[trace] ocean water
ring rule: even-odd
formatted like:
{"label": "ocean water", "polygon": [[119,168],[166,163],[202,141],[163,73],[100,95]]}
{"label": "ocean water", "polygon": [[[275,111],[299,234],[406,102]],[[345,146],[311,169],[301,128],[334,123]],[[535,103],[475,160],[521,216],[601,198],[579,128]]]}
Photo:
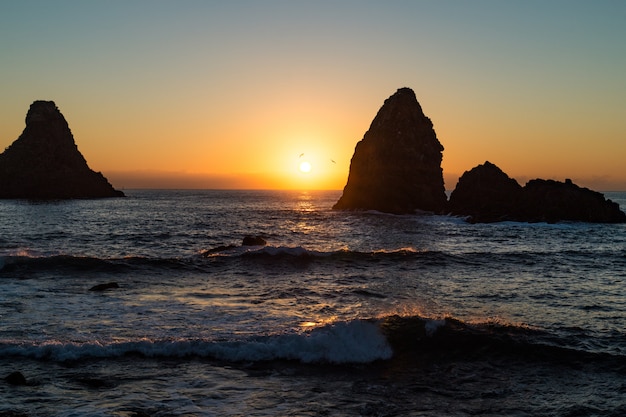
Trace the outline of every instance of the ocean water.
{"label": "ocean water", "polygon": [[[329,210],[341,192],[243,191],[177,191],[129,190],[123,199],[46,202],[0,201],[0,416],[552,416],[626,416],[626,225],[571,223],[523,223],[469,224],[454,216],[390,215],[373,212],[338,212]],[[268,245],[245,247],[240,245],[244,235],[262,235]],[[626,208],[626,192],[604,194]],[[4,378],[19,371],[27,382],[14,385]],[[115,282],[119,288],[91,292],[92,286]]]}

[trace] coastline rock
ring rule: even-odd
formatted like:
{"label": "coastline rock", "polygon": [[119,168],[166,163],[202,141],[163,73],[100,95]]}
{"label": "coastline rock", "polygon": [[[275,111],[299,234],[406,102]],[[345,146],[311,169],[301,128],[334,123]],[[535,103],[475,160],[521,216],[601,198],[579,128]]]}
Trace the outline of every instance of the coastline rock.
{"label": "coastline rock", "polygon": [[384,102],[361,141],[357,143],[351,162],[348,179],[342,195],[333,208],[341,210],[375,210],[396,214],[412,213],[418,210],[436,212],[442,212],[447,205],[441,165],[443,147],[437,139],[431,120],[425,116],[417,100],[414,92],[409,88],[401,88]]}
{"label": "coastline rock", "polygon": [[103,175],[90,169],[76,145],[70,129],[64,117],[52,101],[35,101],[31,105],[26,117],[26,127],[22,133],[0,156],[0,198],[9,199],[62,199],[124,197],[123,192],[114,189]]}
{"label": "coastline rock", "polygon": [[522,199],[523,188],[515,180],[511,178],[495,165],[487,161],[483,165],[479,165],[462,175],[450,196],[449,207],[451,214],[467,216],[470,222],[492,222],[514,220],[515,214]]}
{"label": "coastline rock", "polygon": [[620,210],[618,204],[604,198],[601,193],[577,186],[570,179],[563,182],[539,179],[531,180],[523,188],[491,162],[485,162],[462,175],[455,189],[450,196],[449,208],[452,215],[468,216],[468,221],[478,223],[505,221],[540,222],[577,221],[599,223],[626,223],[626,214]]}

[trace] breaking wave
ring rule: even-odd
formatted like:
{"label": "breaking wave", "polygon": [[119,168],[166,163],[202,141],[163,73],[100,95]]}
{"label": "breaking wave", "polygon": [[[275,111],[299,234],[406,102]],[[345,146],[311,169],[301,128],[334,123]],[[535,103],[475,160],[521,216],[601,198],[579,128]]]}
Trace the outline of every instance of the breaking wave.
{"label": "breaking wave", "polygon": [[135,355],[148,358],[175,358],[179,359],[198,357],[230,362],[261,362],[279,360],[295,361],[305,364],[361,364],[398,358],[421,363],[437,360],[463,360],[503,358],[518,361],[548,361],[554,363],[603,363],[617,372],[626,372],[626,355],[618,353],[595,352],[568,347],[566,340],[560,340],[544,331],[526,326],[496,323],[466,323],[452,318],[436,319],[427,319],[417,316],[406,317],[394,315],[378,319],[361,319],[324,325],[305,332],[253,337],[242,340],[173,339],[161,340],[143,339],[119,342],[94,341],[85,343],[50,341],[40,343],[0,341],[0,357],[24,357],[32,359],[66,362],[93,359],[111,359]]}
{"label": "breaking wave", "polygon": [[12,273],[22,271],[40,270],[44,271],[55,270],[115,272],[136,268],[181,269],[188,269],[195,270],[207,265],[206,262],[245,259],[245,260],[266,259],[279,261],[284,259],[319,260],[333,261],[338,260],[353,260],[390,259],[440,258],[442,254],[435,252],[420,252],[410,248],[404,248],[396,250],[382,250],[370,252],[349,251],[345,249],[333,251],[320,251],[308,249],[300,246],[291,247],[281,246],[222,246],[200,252],[198,257],[165,258],[154,258],[138,256],[119,258],[102,258],[83,256],[61,255],[44,255],[20,254],[0,256],[0,273]]}
{"label": "breaking wave", "polygon": [[533,265],[550,257],[562,262],[562,256],[566,255],[589,268],[596,268],[606,262],[626,265],[626,257],[623,251],[612,250],[587,252],[578,250],[575,254],[566,252],[517,251],[449,253],[435,250],[421,250],[410,247],[364,251],[342,249],[325,251],[310,249],[300,246],[246,246],[226,245],[200,251],[196,256],[165,258],[156,258],[140,256],[131,256],[120,258],[103,258],[62,254],[46,255],[37,255],[19,252],[15,254],[0,256],[0,274],[18,274],[23,272],[56,270],[109,272],[114,273],[137,269],[180,270],[204,270],[216,263],[244,261],[249,262],[280,262],[293,260],[326,264],[340,262],[360,262],[367,263],[383,261],[388,262],[414,262],[421,265],[434,266],[454,265],[464,267],[472,267],[494,263],[501,265]]}
{"label": "breaking wave", "polygon": [[252,361],[291,360],[307,363],[367,363],[391,358],[392,351],[384,336],[374,322],[355,320],[348,322],[340,322],[313,329],[309,332],[257,337],[240,341],[180,340],[142,340],[119,342],[100,342],[96,341],[87,343],[49,342],[39,344],[29,343],[0,343],[0,357],[23,357],[59,361],[72,361],[97,358],[115,358],[127,355],[138,355],[146,357],[169,357],[173,358],[202,357],[233,362]]}

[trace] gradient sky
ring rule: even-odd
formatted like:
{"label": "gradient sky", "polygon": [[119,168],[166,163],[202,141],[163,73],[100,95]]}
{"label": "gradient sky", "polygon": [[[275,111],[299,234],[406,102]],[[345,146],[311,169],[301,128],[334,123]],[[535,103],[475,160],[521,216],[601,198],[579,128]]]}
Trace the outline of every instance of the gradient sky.
{"label": "gradient sky", "polygon": [[[446,187],[451,190],[462,173],[488,160],[523,184],[530,178],[572,179],[575,183],[599,190],[626,190],[626,0],[425,1],[139,1],[20,1],[0,1],[0,145],[6,147],[21,134],[29,105],[36,99],[54,100],[68,122],[78,146],[93,170],[102,171],[117,188],[301,188],[342,189],[347,179],[350,157],[384,100],[402,86],[412,88],[445,149],[442,162]],[[306,158],[314,168],[307,174],[298,172],[297,165]]]}

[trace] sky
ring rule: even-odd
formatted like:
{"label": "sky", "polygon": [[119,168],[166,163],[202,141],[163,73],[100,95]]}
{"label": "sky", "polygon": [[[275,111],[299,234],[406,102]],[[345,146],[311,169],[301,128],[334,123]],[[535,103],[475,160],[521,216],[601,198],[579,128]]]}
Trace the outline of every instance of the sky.
{"label": "sky", "polygon": [[[0,146],[9,146],[23,131],[26,112],[34,100],[53,100],[70,124],[76,144],[92,169],[102,172],[116,188],[339,189],[345,185],[353,152],[386,98],[402,87],[412,88],[444,147],[442,164],[446,189],[453,189],[461,174],[488,160],[522,184],[533,178],[573,180],[576,184],[602,191],[626,189],[626,0],[536,0],[274,1],[147,0],[71,1],[0,0]],[[305,160],[311,164],[311,172],[302,172],[297,167]]]}

